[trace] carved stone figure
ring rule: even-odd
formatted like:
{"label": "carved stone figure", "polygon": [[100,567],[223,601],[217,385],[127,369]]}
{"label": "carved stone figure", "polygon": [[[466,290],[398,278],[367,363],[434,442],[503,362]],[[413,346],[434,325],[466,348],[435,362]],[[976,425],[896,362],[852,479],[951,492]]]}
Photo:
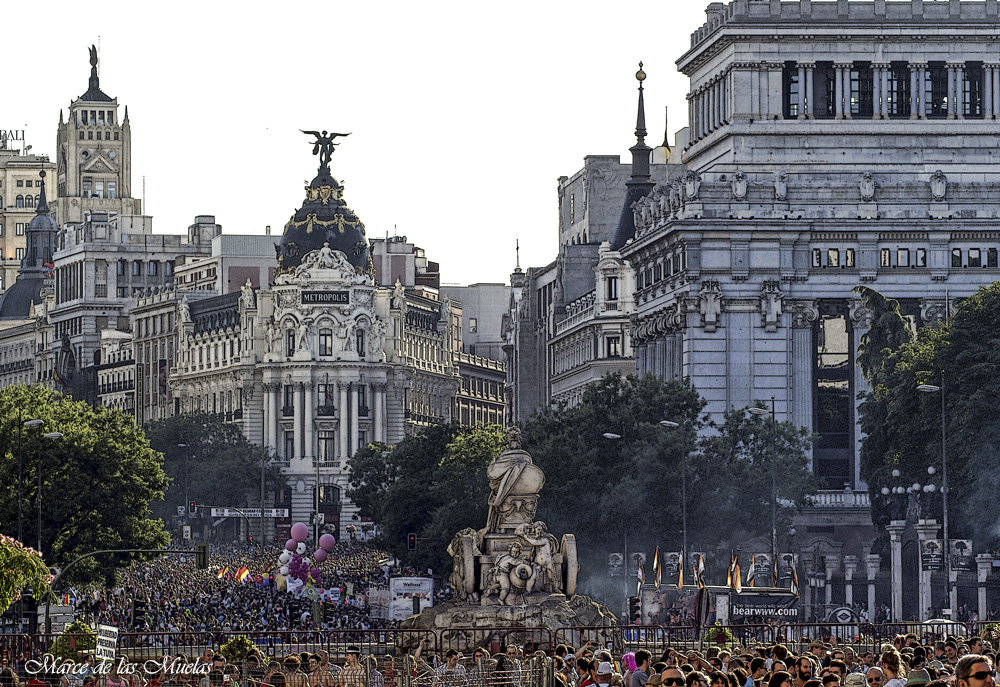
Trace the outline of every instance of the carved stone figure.
{"label": "carved stone figure", "polygon": [[936,170],[930,179],[930,186],[933,200],[938,201],[942,201],[945,199],[947,190],[947,178],[941,170]]}
{"label": "carved stone figure", "polygon": [[774,183],[775,199],[779,201],[783,201],[787,199],[787,173],[783,171],[779,171],[775,177]]}
{"label": "carved stone figure", "polygon": [[701,178],[699,174],[692,170],[688,170],[684,176],[684,196],[685,200],[696,200],[700,189]]}
{"label": "carved stone figure", "polygon": [[561,582],[553,564],[553,552],[558,546],[554,536],[548,533],[544,522],[539,521],[532,523],[519,525],[515,532],[524,549],[531,547],[533,551],[533,562],[537,570],[536,574],[539,578],[537,588],[543,591],[559,593],[561,589]]}
{"label": "carved stone figure", "polygon": [[274,336],[275,330],[273,318],[268,318],[265,322],[264,335],[265,353],[271,353],[274,349]]}
{"label": "carved stone figure", "polygon": [[178,321],[181,323],[191,322],[191,318],[190,311],[186,296],[183,296],[178,305]]}
{"label": "carved stone figure", "polygon": [[872,201],[874,199],[876,190],[876,184],[872,172],[866,171],[860,175],[858,181],[860,194],[863,201],[868,202]]}
{"label": "carved stone figure", "polygon": [[780,286],[780,282],[775,280],[767,280],[762,285],[760,298],[761,320],[766,332],[773,333],[777,331],[777,327],[782,313],[782,302],[783,296]]}
{"label": "carved stone figure", "polygon": [[256,299],[251,280],[248,278],[245,284],[241,288],[241,300],[245,308],[252,309],[256,307]]}
{"label": "carved stone figure", "polygon": [[513,425],[506,430],[506,435],[508,443],[508,448],[519,450],[522,448],[522,437],[520,429],[517,426]]}
{"label": "carved stone figure", "polygon": [[516,590],[520,595],[529,594],[534,590],[537,574],[534,566],[527,558],[528,554],[519,543],[515,542],[510,545],[507,554],[501,554],[497,559],[494,573],[500,588],[498,599],[502,605],[508,605],[508,600],[512,590]]}
{"label": "carved stone figure", "polygon": [[398,277],[393,288],[391,308],[399,310],[405,309],[405,290]]}
{"label": "carved stone figure", "polygon": [[702,326],[706,332],[715,332],[722,310],[722,291],[719,282],[715,280],[707,280],[702,283],[698,294],[700,302],[699,306],[702,322]]}
{"label": "carved stone figure", "polygon": [[733,175],[731,182],[731,188],[734,199],[738,201],[741,201],[746,199],[748,188],[748,182],[746,176],[741,170],[737,170]]}
{"label": "carved stone figure", "polygon": [[534,465],[529,454],[520,449],[511,448],[501,453],[487,468],[487,476],[490,481],[491,494],[488,500],[489,509],[486,532],[499,532],[505,529],[511,530],[523,522],[529,521],[533,513],[538,494],[544,484],[544,475],[540,469]]}
{"label": "carved stone figure", "polygon": [[297,350],[302,351],[309,352],[309,346],[310,322],[309,320],[302,320],[297,331]]}
{"label": "carved stone figure", "polygon": [[384,354],[383,347],[385,342],[387,329],[384,321],[377,318],[373,321],[369,330],[367,343],[369,356],[378,361],[384,360]]}

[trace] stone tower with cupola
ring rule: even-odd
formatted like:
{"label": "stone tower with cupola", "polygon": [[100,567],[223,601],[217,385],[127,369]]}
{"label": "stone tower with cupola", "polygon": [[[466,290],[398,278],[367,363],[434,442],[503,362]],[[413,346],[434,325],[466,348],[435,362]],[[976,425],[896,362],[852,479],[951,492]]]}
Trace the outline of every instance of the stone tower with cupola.
{"label": "stone tower with cupola", "polygon": [[120,120],[118,100],[102,92],[99,83],[97,50],[91,45],[90,52],[91,72],[87,91],[70,104],[68,120],[60,111],[56,151],[57,163],[56,196],[52,211],[58,223],[85,221],[90,212],[105,212],[124,215],[141,215],[141,200],[131,197],[131,134],[127,106]]}

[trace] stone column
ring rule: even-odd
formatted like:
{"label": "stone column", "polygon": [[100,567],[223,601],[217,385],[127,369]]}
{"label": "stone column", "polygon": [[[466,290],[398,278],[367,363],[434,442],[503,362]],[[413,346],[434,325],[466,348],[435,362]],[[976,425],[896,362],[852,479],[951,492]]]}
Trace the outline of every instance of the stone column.
{"label": "stone column", "polygon": [[934,539],[941,528],[935,519],[919,520],[915,526],[920,544],[919,602],[919,620],[928,620],[927,611],[932,604],[931,585],[931,571],[924,571],[923,552],[923,542],[929,539]]}
{"label": "stone column", "polygon": [[875,614],[875,601],[876,581],[880,568],[881,557],[877,554],[868,554],[865,558],[866,571],[867,575],[867,604],[869,619],[870,622],[874,622]]}
{"label": "stone column", "polygon": [[844,69],[842,65],[838,64],[835,67],[835,77],[834,81],[835,93],[835,119],[842,119],[844,115],[844,96],[843,77]]}
{"label": "stone column", "polygon": [[988,610],[987,589],[986,584],[987,578],[992,568],[992,563],[993,557],[989,554],[978,554],[975,559],[977,570],[978,592],[978,616],[980,620],[985,619]]}
{"label": "stone column", "polygon": [[813,323],[819,315],[812,300],[790,303],[791,319],[791,356],[789,373],[792,381],[791,412],[791,420],[797,426],[811,429],[813,425],[812,392],[811,386],[813,358]]}
{"label": "stone column", "polygon": [[858,556],[848,555],[843,558],[844,565],[845,581],[845,605],[852,606],[854,602],[853,597],[853,576],[858,567],[859,560]]}
{"label": "stone column", "polygon": [[881,72],[881,112],[883,118],[888,119],[889,117],[889,78],[891,74],[891,64],[887,63],[882,65]]}
{"label": "stone column", "polygon": [[294,457],[299,458],[305,456],[303,441],[304,395],[304,385],[300,382],[296,382],[294,389],[294,402],[293,406],[294,420],[293,428],[294,446]]}
{"label": "stone column", "polygon": [[992,78],[993,112],[996,117],[1000,118],[1000,64],[995,63],[993,66]]}
{"label": "stone column", "polygon": [[805,81],[805,99],[806,117],[811,119],[815,118],[816,111],[814,93],[814,76],[815,62],[806,62],[802,64],[804,65],[806,74]]}
{"label": "stone column", "polygon": [[841,69],[841,75],[843,83],[843,113],[845,119],[851,119],[851,72],[853,68],[853,63],[842,63],[838,65]]}
{"label": "stone column", "polygon": [[804,63],[798,63],[798,88],[797,111],[797,119],[801,120],[806,118],[806,114],[805,110],[806,104],[806,71]]}
{"label": "stone column", "polygon": [[948,101],[947,110],[947,117],[952,120],[955,116],[955,102],[956,98],[955,93],[955,83],[954,76],[955,70],[952,64],[946,64],[947,74],[947,97]]}
{"label": "stone column", "polygon": [[911,118],[926,119],[926,113],[929,96],[926,90],[926,76],[927,64],[924,62],[911,62],[911,71],[916,73],[915,82],[916,84],[912,92],[911,102],[915,103],[912,107]]}
{"label": "stone column", "polygon": [[919,110],[921,103],[919,87],[919,71],[916,63],[909,63],[910,87],[910,119],[917,119]]}
{"label": "stone column", "polygon": [[832,605],[832,580],[833,576],[837,571],[839,567],[839,556],[832,554],[825,555],[825,574],[826,578],[825,593],[825,611],[828,611]]}
{"label": "stone column", "polygon": [[713,82],[712,89],[712,111],[713,131],[719,127],[721,120],[720,111],[721,113],[721,89],[720,82],[717,80]]}
{"label": "stone column", "polygon": [[350,394],[349,405],[351,413],[350,435],[349,440],[348,452],[344,458],[350,458],[357,449],[358,443],[359,433],[358,384],[352,384],[350,390]]}
{"label": "stone column", "polygon": [[964,87],[965,63],[955,63],[955,86],[956,92],[955,111],[957,119],[964,119]]}
{"label": "stone column", "polygon": [[992,119],[994,114],[993,109],[993,95],[992,82],[993,66],[990,64],[984,64],[984,78],[982,102],[982,110],[984,119]]}
{"label": "stone column", "polygon": [[338,445],[339,453],[338,458],[342,463],[346,462],[349,457],[348,452],[348,425],[351,413],[349,409],[348,384],[339,381],[338,386],[339,403],[338,412]]}
{"label": "stone column", "polygon": [[902,617],[902,535],[906,525],[905,520],[893,520],[886,527],[890,537],[891,553],[891,562],[890,566],[891,578],[891,593],[892,621],[899,621]]}
{"label": "stone column", "polygon": [[882,64],[872,63],[871,67],[872,71],[872,93],[873,101],[872,105],[873,109],[872,119],[879,119],[881,112],[881,80]]}
{"label": "stone column", "polygon": [[374,427],[374,442],[385,442],[385,433],[383,425],[384,419],[383,408],[385,400],[385,390],[386,386],[383,382],[373,385],[373,399],[374,413],[373,417]]}
{"label": "stone column", "polygon": [[305,395],[304,416],[304,445],[303,456],[308,459],[316,457],[314,433],[315,393],[315,385],[311,380],[304,384]]}

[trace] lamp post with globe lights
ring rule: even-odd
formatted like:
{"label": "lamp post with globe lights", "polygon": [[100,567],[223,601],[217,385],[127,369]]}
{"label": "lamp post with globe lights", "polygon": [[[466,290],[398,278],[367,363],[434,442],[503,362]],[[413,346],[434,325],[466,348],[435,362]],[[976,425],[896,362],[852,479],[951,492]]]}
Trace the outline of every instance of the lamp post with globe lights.
{"label": "lamp post with globe lights", "polygon": [[775,398],[772,394],[770,411],[764,408],[754,407],[748,409],[749,413],[756,416],[765,416],[770,415],[772,432],[770,450],[771,494],[771,559],[773,567],[777,565],[777,531],[776,508],[776,460],[777,456],[776,447],[776,432],[777,434],[775,407]]}
{"label": "lamp post with globe lights", "polygon": [[[957,609],[957,587],[953,586],[951,572],[951,556],[949,540],[948,489],[946,443],[945,384],[943,374],[940,385],[920,384],[915,389],[921,393],[940,393],[941,431],[941,488],[943,515],[942,519],[943,533],[943,545],[945,557],[946,587],[948,594],[948,600],[953,619]],[[928,470],[929,474],[934,475],[934,469],[932,465]]]}

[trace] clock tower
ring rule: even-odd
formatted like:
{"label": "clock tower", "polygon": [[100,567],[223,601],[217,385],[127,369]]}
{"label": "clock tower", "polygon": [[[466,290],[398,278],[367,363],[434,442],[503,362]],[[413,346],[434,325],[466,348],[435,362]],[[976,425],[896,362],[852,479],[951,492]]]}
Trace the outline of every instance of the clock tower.
{"label": "clock tower", "polygon": [[87,91],[69,105],[69,119],[65,121],[61,110],[57,136],[56,200],[52,211],[59,225],[68,222],[82,222],[90,212],[105,212],[124,215],[141,215],[141,201],[131,197],[131,134],[127,106],[123,118],[119,119],[117,98],[110,97],[99,88],[98,59],[96,48],[91,45],[90,52],[91,72]]}

